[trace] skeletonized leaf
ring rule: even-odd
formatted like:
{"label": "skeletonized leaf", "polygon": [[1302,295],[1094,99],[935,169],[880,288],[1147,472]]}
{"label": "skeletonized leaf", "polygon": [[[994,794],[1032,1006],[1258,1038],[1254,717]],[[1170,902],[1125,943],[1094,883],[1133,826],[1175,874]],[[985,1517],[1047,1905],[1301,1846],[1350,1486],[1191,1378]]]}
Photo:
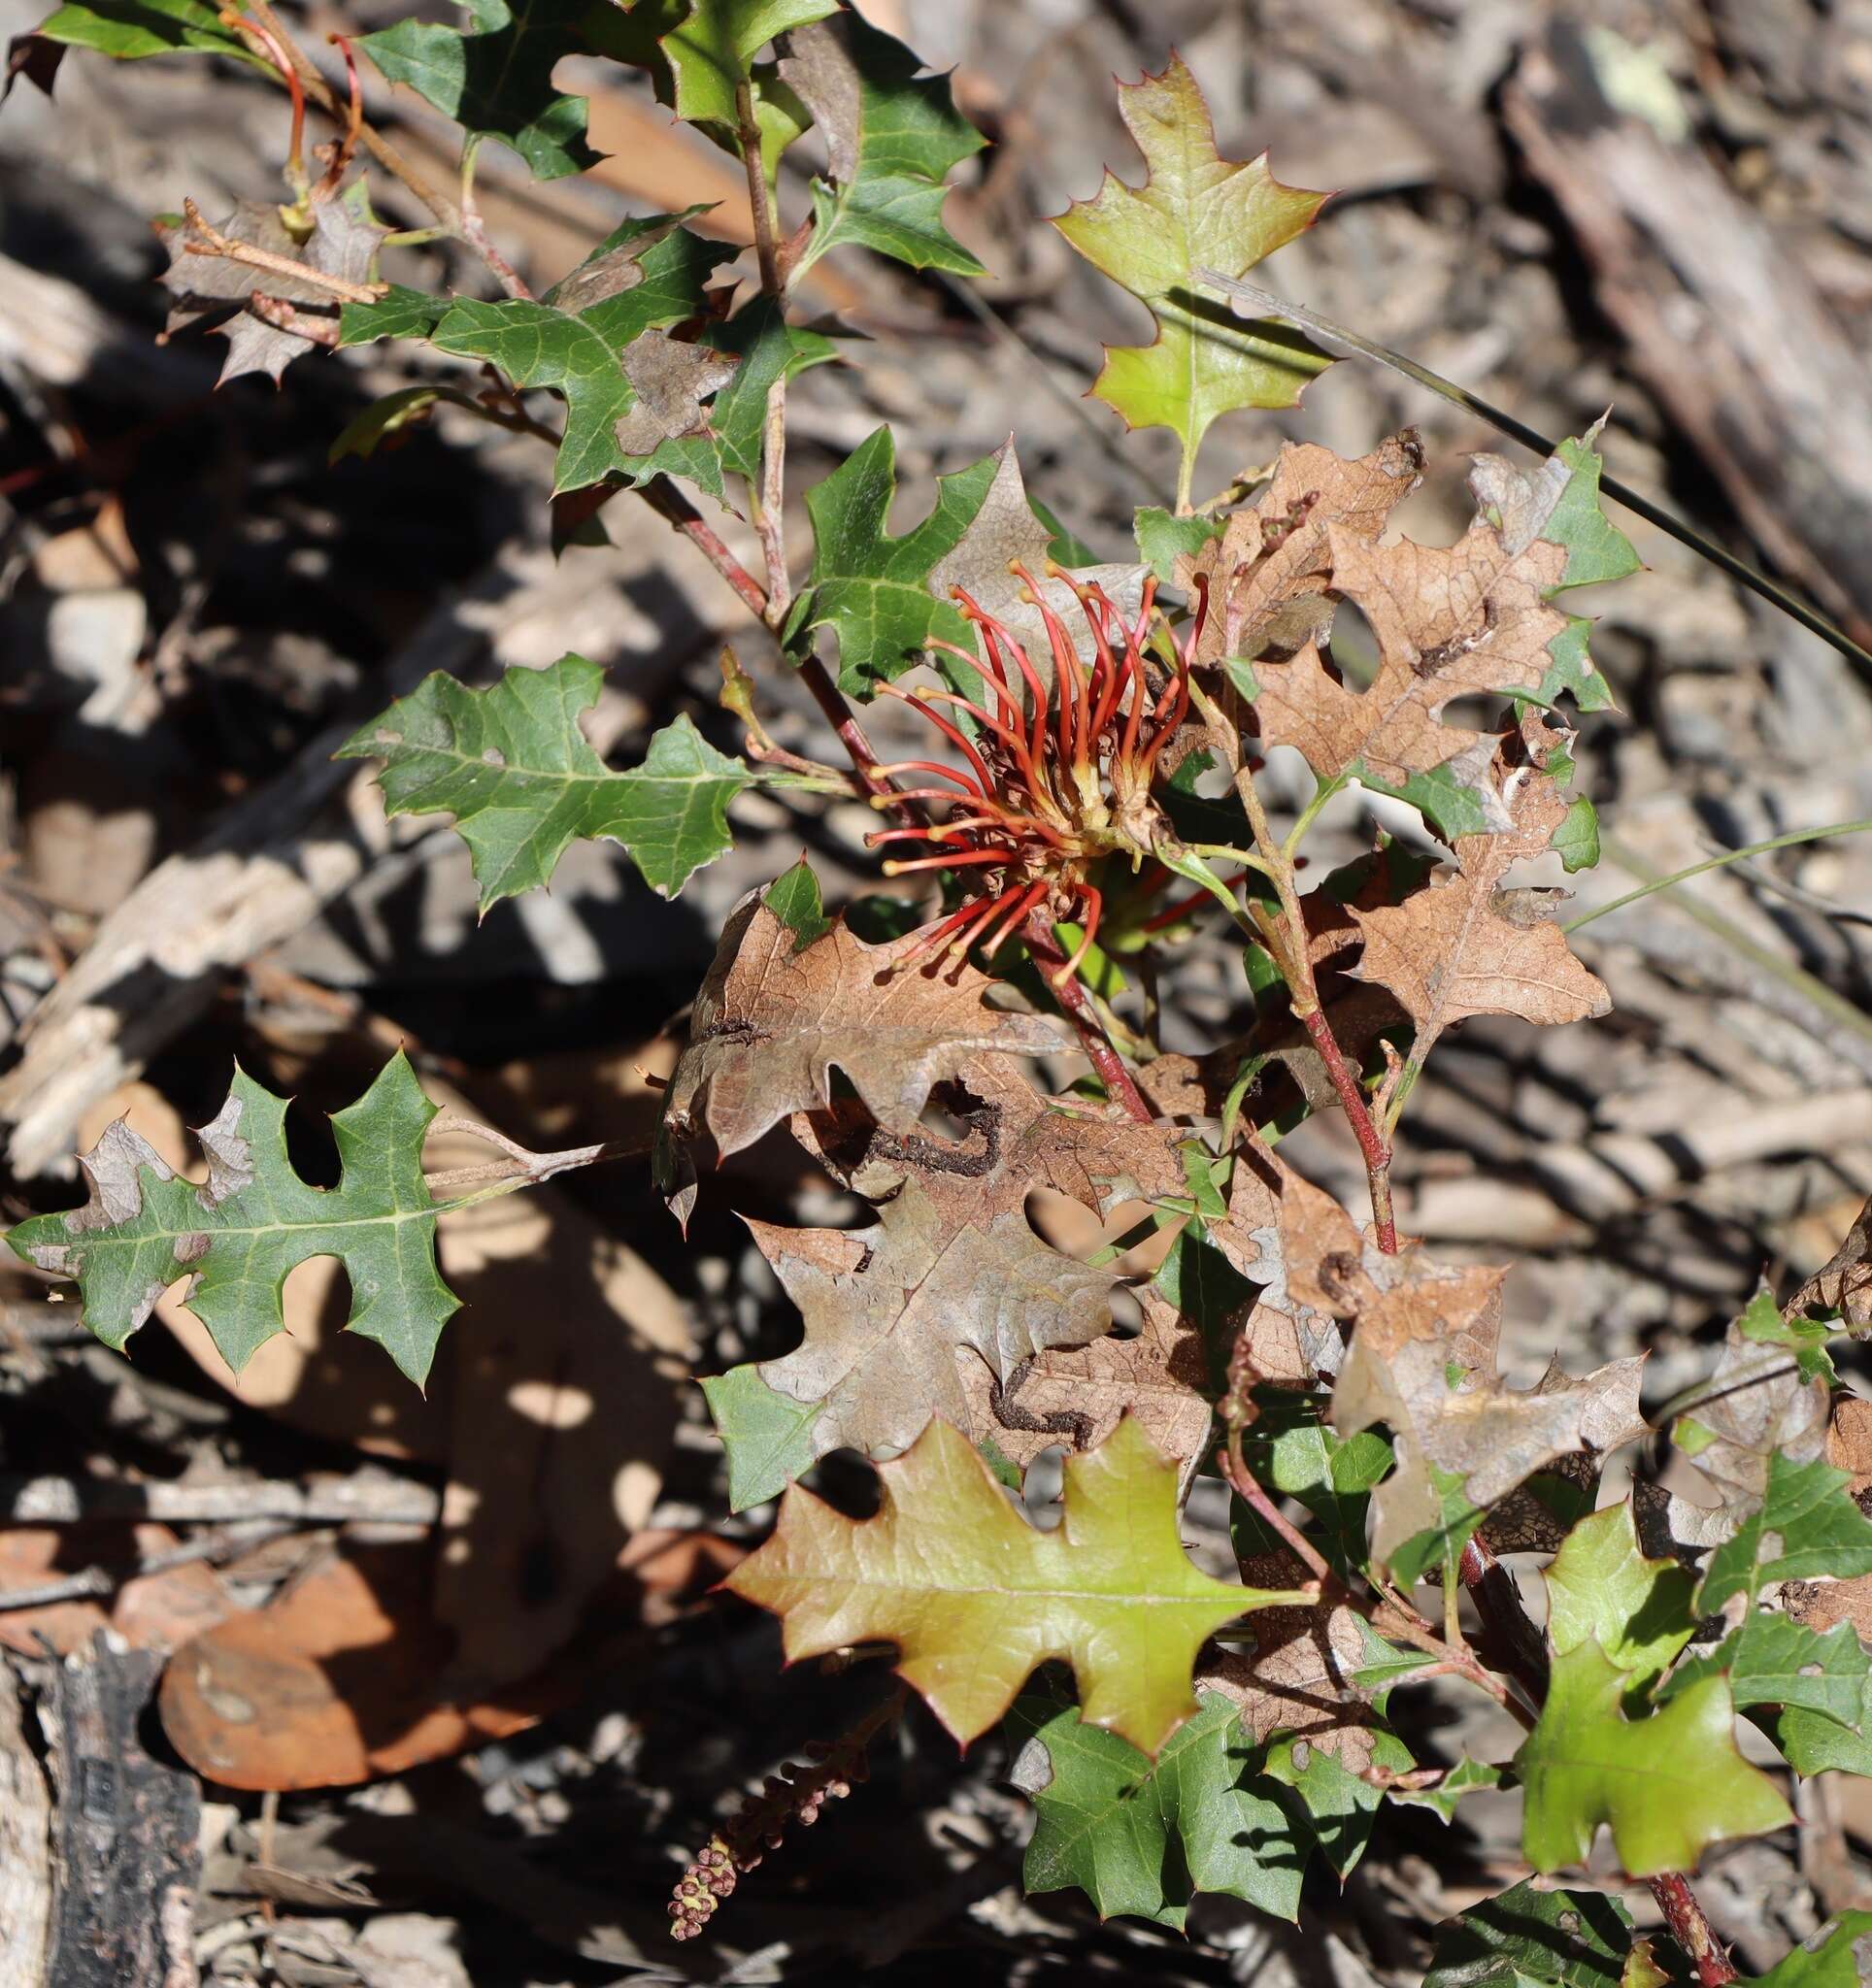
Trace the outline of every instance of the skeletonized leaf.
{"label": "skeletonized leaf", "polygon": [[785,631],[788,645],[796,647],[813,629],[831,625],[839,639],[841,687],[867,696],[875,679],[892,679],[919,662],[933,636],[970,647],[970,628],[953,603],[936,599],[929,590],[931,571],[959,542],[989,491],[997,464],[994,456],[937,480],[938,497],[930,515],[911,531],[893,539],[886,527],[896,489],[894,442],[888,426],[869,436],[835,472],[805,494],[817,547],[811,578],[796,602]]}
{"label": "skeletonized leaf", "polygon": [[916,268],[935,268],[965,277],[985,275],[984,267],[947,232],[942,219],[949,172],[984,147],[983,137],[954,108],[947,77],[919,77],[922,64],[913,51],[849,8],[792,30],[779,79],[803,101],[827,147],[830,179],[813,182],[814,227],[795,268],[801,271],[835,246],[857,244]]}
{"label": "skeletonized leaf", "polygon": [[882,1508],[870,1521],[852,1521],[796,1485],[788,1490],[774,1537],[729,1575],[728,1588],[781,1615],[789,1662],[869,1640],[898,1644],[900,1673],[963,1744],[1000,1718],[1032,1670],[1053,1658],[1073,1664],[1084,1716],[1152,1756],[1198,1707],[1190,1676],[1199,1645],[1224,1621],[1296,1597],[1226,1584],[1199,1572],[1183,1551],[1177,1529],[1177,1472],[1127,1419],[1096,1449],[1066,1461],[1062,1522],[1053,1532],[1037,1532],[1019,1514],[964,1435],[938,1419],[903,1457],[880,1466]]}
{"label": "skeletonized leaf", "polygon": [[538,179],[551,180],[585,170],[599,158],[586,143],[586,100],[558,92],[551,82],[554,66],[564,57],[585,52],[588,45],[581,26],[590,12],[590,0],[458,0],[473,31],[408,17],[382,30],[359,37],[359,45],[390,83],[408,84],[432,106],[472,135],[496,138],[516,151]]}
{"label": "skeletonized leaf", "polygon": [[1599,1825],[1610,1825],[1621,1865],[1634,1877],[1692,1870],[1711,1842],[1773,1831],[1794,1818],[1769,1777],[1746,1763],[1734,1743],[1734,1706],[1726,1678],[1721,1673],[1703,1677],[1648,1718],[1630,1719],[1621,1707],[1632,1674],[1612,1663],[1596,1640],[1587,1640],[1555,1659],[1539,1723],[1523,1743],[1512,1764],[1524,1788],[1523,1853],[1543,1874],[1585,1861]]}
{"label": "skeletonized leaf", "polygon": [[1134,427],[1168,426],[1183,441],[1185,487],[1203,435],[1216,417],[1234,409],[1292,407],[1307,381],[1332,362],[1299,334],[1281,324],[1236,320],[1215,291],[1196,283],[1194,272],[1203,267],[1236,278],[1310,226],[1326,196],[1285,186],[1274,179],[1263,156],[1249,164],[1226,161],[1217,151],[1212,120],[1195,78],[1174,53],[1162,74],[1120,88],[1120,111],[1149,169],[1144,186],[1133,189],[1108,171],[1096,197],[1074,205],[1053,223],[1077,250],[1149,307],[1157,322],[1157,338],[1149,347],[1109,348],[1093,391]]}
{"label": "skeletonized leaf", "polygon": [[1382,1422],[1391,1429],[1398,1468],[1376,1491],[1372,1553],[1407,1579],[1454,1558],[1489,1507],[1553,1458],[1585,1448],[1607,1451],[1646,1432],[1638,1408],[1641,1358],[1613,1362],[1582,1379],[1570,1379],[1553,1363],[1537,1387],[1519,1393],[1503,1386],[1497,1369],[1503,1272],[1479,1266],[1457,1271],[1427,1266],[1406,1275],[1361,1309],[1350,1351],[1335,1387],[1330,1417],[1342,1437]]}
{"label": "skeletonized leaf", "polygon": [[172,1283],[190,1278],[188,1304],[237,1375],[257,1347],[283,1329],[282,1293],[288,1272],[311,1257],[332,1256],[344,1263],[351,1295],[348,1330],[382,1342],[401,1370],[419,1385],[426,1377],[440,1332],[459,1303],[443,1283],[435,1259],[436,1204],[422,1171],[422,1138],[436,1112],[399,1050],[360,1100],[331,1118],[343,1170],[339,1186],[326,1192],[305,1184],[286,1157],[284,1101],[237,1070],[227,1102],[198,1136],[209,1162],[209,1179],[199,1188],[174,1176],[148,1143],[119,1119],[83,1161],[91,1199],[71,1213],[41,1215],[13,1228],[8,1240],[20,1258],[80,1283],[86,1325],[106,1343],[120,1350]]}
{"label": "skeletonized leaf", "polygon": [[576,840],[610,840],[622,844],[651,886],[666,898],[678,894],[691,874],[731,846],[724,810],[752,778],[742,763],[715,751],[685,715],[653,736],[644,765],[617,773],[607,768],[586,740],[579,720],[597,702],[604,673],[584,658],[569,654],[545,670],[511,668],[490,687],[473,691],[440,671],[355,734],[340,749],[338,757],[383,759],[380,780],[390,815],[449,812],[471,853],[481,908],[549,882],[562,853]]}
{"label": "skeletonized leaf", "polygon": [[1234,1896],[1279,1918],[1295,1921],[1307,1851],[1294,1823],[1265,1781],[1257,1782],[1258,1750],[1243,1736],[1232,1705],[1221,1694],[1198,1691],[1199,1712],[1168,1739],[1154,1761],[1113,1734],[1084,1722],[1077,1707],[1038,1694],[1019,1699],[1009,1718],[1010,1740],[1019,1750],[1012,1777],[1033,1803],[1037,1821],[1021,1873],[1028,1894],[1078,1886],[1104,1919],[1125,1914],[1183,1931],[1190,1898],[1198,1892]]}

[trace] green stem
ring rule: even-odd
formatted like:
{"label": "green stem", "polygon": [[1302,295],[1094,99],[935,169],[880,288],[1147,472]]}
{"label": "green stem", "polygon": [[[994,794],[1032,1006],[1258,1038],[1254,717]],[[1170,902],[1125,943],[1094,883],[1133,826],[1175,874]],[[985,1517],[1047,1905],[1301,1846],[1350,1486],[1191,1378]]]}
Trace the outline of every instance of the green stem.
{"label": "green stem", "polygon": [[1347,775],[1341,774],[1317,783],[1315,794],[1301,812],[1282,845],[1283,854],[1290,861],[1308,831],[1325,805],[1347,785]]}
{"label": "green stem", "polygon": [[1652,876],[1633,858],[1620,852],[1613,860],[1635,875],[1649,878],[1641,886],[1614,900],[1588,911],[1559,926],[1567,934],[1650,895],[1670,888],[1712,870],[1779,849],[1854,833],[1872,831],[1872,819],[1862,819],[1791,832],[1720,854],[1664,877]]}

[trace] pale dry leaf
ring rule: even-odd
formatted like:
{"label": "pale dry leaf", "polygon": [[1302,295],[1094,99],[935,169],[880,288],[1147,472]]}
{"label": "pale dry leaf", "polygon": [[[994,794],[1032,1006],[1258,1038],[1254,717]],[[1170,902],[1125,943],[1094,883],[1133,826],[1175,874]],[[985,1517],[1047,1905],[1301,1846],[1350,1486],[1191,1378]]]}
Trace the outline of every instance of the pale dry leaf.
{"label": "pale dry leaf", "polygon": [[698,434],[708,427],[709,412],[699,404],[728,382],[738,366],[738,358],[699,345],[678,341],[662,330],[653,328],[640,334],[621,353],[621,370],[636,393],[636,404],[616,425],[617,447],[626,455],[649,455],[665,440]]}
{"label": "pale dry leaf", "polygon": [[1485,782],[1500,800],[1504,831],[1460,837],[1454,845],[1460,871],[1395,905],[1352,911],[1364,944],[1352,977],[1381,985],[1393,994],[1418,1028],[1412,1057],[1420,1064],[1443,1030],[1470,1015],[1504,1012],[1533,1023],[1552,1025],[1601,1015],[1611,1008],[1609,991],[1574,957],[1543,893],[1501,887],[1511,866],[1545,850],[1569,807],[1557,783],[1540,768],[1560,738],[1532,716],[1499,742]]}
{"label": "pale dry leaf", "polygon": [[1872,1332],[1872,1199],[1868,1199],[1834,1256],[1808,1279],[1795,1294],[1787,1309],[1789,1318],[1819,1313],[1837,1313],[1844,1327],[1859,1337]]}
{"label": "pale dry leaf", "polygon": [[[1331,1756],[1352,1773],[1360,1773],[1372,1765],[1375,1718],[1368,1697],[1352,1680],[1370,1660],[1358,1617],[1344,1606],[1268,1609],[1253,1619],[1254,1650],[1225,1652],[1199,1675],[1197,1688],[1220,1691],[1239,1706],[1242,1728],[1257,1746],[1281,1733],[1301,1739]],[[1244,1576],[1259,1581],[1276,1562],[1250,1562]],[[1290,1576],[1296,1571],[1291,1562],[1282,1562]]]}
{"label": "pale dry leaf", "polygon": [[1374,1495],[1374,1553],[1387,1563],[1405,1542],[1444,1531],[1451,1521],[1450,1498],[1456,1494],[1477,1516],[1554,1458],[1588,1447],[1603,1452],[1640,1437],[1648,1427],[1637,1409],[1643,1357],[1613,1362],[1575,1381],[1552,1366],[1536,1388],[1519,1393],[1504,1386],[1497,1367],[1504,1270],[1482,1266],[1454,1269],[1420,1263],[1404,1267],[1388,1289],[1375,1290],[1360,1309],[1349,1353],[1334,1391],[1330,1420],[1342,1438],[1382,1422],[1392,1432],[1398,1465]]}
{"label": "pale dry leaf", "polygon": [[1812,1462],[1826,1451],[1830,1423],[1830,1391],[1824,1378],[1804,1379],[1788,1347],[1746,1337],[1740,1318],[1730,1325],[1722,1353],[1701,1398],[1680,1414],[1673,1427],[1673,1441],[1722,1494],[1725,1508],[1749,1509],[1760,1505],[1766,1493],[1771,1460],[1779,1452],[1794,1465]]}

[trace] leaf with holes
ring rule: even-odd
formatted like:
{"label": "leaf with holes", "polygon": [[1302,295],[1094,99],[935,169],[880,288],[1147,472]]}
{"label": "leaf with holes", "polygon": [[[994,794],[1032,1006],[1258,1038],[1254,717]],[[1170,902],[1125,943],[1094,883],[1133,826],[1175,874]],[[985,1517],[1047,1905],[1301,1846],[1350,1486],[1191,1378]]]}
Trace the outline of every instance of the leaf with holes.
{"label": "leaf with holes", "polygon": [[608,840],[621,844],[657,894],[673,898],[694,872],[732,846],[724,810],[752,779],[745,765],[714,750],[684,715],[654,736],[643,765],[616,773],[606,767],[585,738],[579,719],[597,703],[604,673],[584,658],[569,654],[544,671],[513,667],[485,690],[471,690],[441,671],[351,737],[337,756],[383,759],[380,780],[389,815],[450,812],[471,854],[481,909],[548,882],[566,848],[576,840]]}
{"label": "leaf with holes", "polygon": [[826,146],[829,178],[813,182],[814,226],[794,268],[797,274],[838,245],[862,246],[917,269],[933,268],[966,278],[987,273],[949,233],[942,222],[949,172],[984,147],[983,137],[954,108],[947,77],[919,77],[923,64],[910,50],[850,9],[793,30],[778,77],[805,105]]}
{"label": "leaf with holes", "polygon": [[551,78],[559,60],[589,50],[583,28],[591,0],[458,0],[472,31],[408,17],[382,30],[359,37],[357,43],[390,83],[406,84],[474,138],[495,137],[519,155],[538,179],[551,180],[585,171],[599,158],[585,141],[587,111],[585,99],[557,92]]}
{"label": "leaf with holes", "polygon": [[1703,1850],[1716,1841],[1769,1832],[1791,1823],[1793,1816],[1769,1777],[1746,1763],[1734,1742],[1734,1701],[1722,1673],[1704,1676],[1649,1717],[1630,1719],[1621,1707],[1632,1674],[1613,1664],[1596,1640],[1587,1640],[1555,1659],[1540,1719],[1512,1763],[1524,1789],[1523,1854],[1542,1874],[1585,1861],[1599,1825],[1610,1825],[1621,1865],[1633,1877],[1693,1870]]}
{"label": "leaf with holes", "polygon": [[1242,1735],[1232,1703],[1218,1693],[1198,1691],[1199,1711],[1168,1740],[1154,1761],[1113,1734],[1084,1722],[1077,1706],[1039,1693],[1018,1699],[1008,1721],[1010,1743],[1018,1751],[1011,1776],[1035,1806],[1036,1826],[1023,1863],[1023,1884],[1029,1895],[1075,1886],[1086,1894],[1102,1919],[1127,1914],[1183,1932],[1190,1899],[1197,1893],[1227,1894],[1284,1920],[1296,1920],[1307,1848],[1295,1823],[1258,1773],[1259,1750]]}
{"label": "leaf with holes", "polygon": [[1209,1634],[1239,1615],[1301,1598],[1217,1581],[1189,1562],[1177,1536],[1177,1474],[1128,1418],[1097,1448],[1066,1460],[1061,1524],[1043,1534],[1020,1515],[967,1439],[947,1422],[934,1421],[906,1455],[881,1466],[882,1508],[869,1521],[851,1520],[796,1485],[787,1491],[774,1537],[728,1576],[725,1586],[781,1616],[789,1662],[872,1640],[898,1644],[900,1673],[964,1745],[1001,1717],[1033,1669],[1053,1658],[1073,1664],[1084,1716],[1151,1756],[1199,1708],[1190,1680],[1196,1653]]}
{"label": "leaf with holes", "polygon": [[1108,171],[1097,196],[1075,204],[1053,223],[1076,249],[1148,307],[1157,321],[1157,338],[1147,348],[1109,348],[1093,390],[1133,427],[1167,426],[1183,445],[1182,494],[1187,498],[1197,449],[1213,419],[1235,409],[1292,407],[1305,384],[1332,361],[1283,324],[1236,320],[1217,292],[1195,281],[1199,268],[1237,278],[1311,225],[1326,196],[1282,185],[1262,158],[1242,164],[1220,157],[1207,106],[1188,68],[1174,53],[1162,74],[1120,88],[1120,111],[1148,167],[1145,184],[1134,190]]}
{"label": "leaf with holes", "polygon": [[816,537],[813,571],[789,616],[785,637],[795,651],[813,630],[829,625],[839,637],[841,687],[861,696],[869,695],[876,679],[892,679],[919,662],[932,637],[971,647],[970,627],[953,603],[936,599],[929,591],[930,572],[960,541],[989,492],[997,463],[993,456],[938,480],[936,507],[920,524],[897,538],[886,526],[896,489],[893,436],[887,426],[877,430],[829,477],[807,492],[805,500]]}
{"label": "leaf with holes", "polygon": [[120,1350],[171,1284],[189,1278],[188,1303],[236,1375],[259,1346],[284,1328],[281,1297],[289,1271],[312,1257],[335,1256],[345,1267],[351,1295],[347,1329],[382,1343],[401,1370],[420,1386],[426,1377],[441,1330],[459,1304],[441,1279],[435,1257],[436,1204],[421,1169],[423,1137],[436,1112],[399,1050],[359,1101],[331,1118],[343,1171],[339,1186],[326,1192],[304,1183],[286,1156],[284,1101],[237,1070],[228,1098],[215,1119],[197,1134],[209,1162],[209,1179],[200,1188],[175,1176],[148,1143],[118,1119],[82,1161],[91,1193],[85,1207],[16,1225],[7,1239],[19,1258],[81,1285],[85,1324],[107,1344]]}

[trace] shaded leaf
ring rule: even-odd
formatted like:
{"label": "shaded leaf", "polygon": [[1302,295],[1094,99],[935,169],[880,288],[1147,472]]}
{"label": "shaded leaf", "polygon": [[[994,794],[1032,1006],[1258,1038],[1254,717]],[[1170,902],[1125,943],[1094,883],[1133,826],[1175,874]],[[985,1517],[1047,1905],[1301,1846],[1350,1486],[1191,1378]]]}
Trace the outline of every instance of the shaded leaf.
{"label": "shaded leaf", "polygon": [[1765,1833],[1791,1823],[1793,1816],[1768,1777],[1745,1762],[1735,1744],[1733,1704],[1726,1679],[1719,1673],[1700,1679],[1649,1718],[1629,1719],[1621,1707],[1631,1674],[1614,1665],[1595,1641],[1588,1640],[1555,1659],[1540,1721],[1512,1763],[1524,1788],[1523,1853],[1543,1874],[1585,1860],[1600,1824],[1610,1825],[1621,1864],[1634,1877],[1693,1869],[1703,1850],[1715,1841]]}
{"label": "shaded leaf", "polygon": [[1867,1201],[1837,1252],[1795,1295],[1788,1309],[1790,1317],[1822,1317],[1837,1314],[1847,1329],[1860,1336],[1872,1329],[1872,1198]]}
{"label": "shaded leaf", "polygon": [[551,78],[560,59],[586,50],[582,24],[590,10],[590,0],[458,0],[472,31],[411,17],[358,38],[358,44],[390,83],[408,84],[434,108],[474,136],[496,138],[516,151],[538,179],[551,180],[585,170],[599,158],[585,142],[586,100],[557,92]]}
{"label": "shaded leaf", "polygon": [[948,174],[986,143],[954,107],[947,77],[919,78],[920,58],[849,8],[792,31],[778,76],[809,109],[828,149],[829,179],[813,182],[814,227],[794,269],[801,272],[834,246],[860,245],[917,269],[935,268],[963,277],[986,274],[982,265],[947,232],[942,219]]}
{"label": "shaded leaf", "polygon": [[458,1305],[436,1269],[435,1225],[441,1207],[429,1194],[422,1171],[422,1138],[436,1112],[399,1050],[358,1102],[331,1117],[343,1172],[338,1187],[321,1191],[301,1181],[286,1154],[285,1103],[238,1070],[227,1100],[212,1122],[197,1133],[211,1168],[201,1188],[175,1176],[150,1146],[119,1119],[82,1161],[91,1194],[84,1208],[37,1217],[14,1227],[7,1240],[22,1260],[80,1283],[87,1327],[119,1351],[171,1284],[189,1278],[188,1305],[237,1375],[256,1349],[284,1328],[281,1294],[289,1271],[309,1258],[331,1255],[344,1263],[351,1294],[347,1329],[383,1343],[400,1369],[419,1385],[425,1379],[442,1328]]}
{"label": "shaded leaf", "polygon": [[711,441],[722,470],[735,473],[752,484],[759,480],[762,431],[769,391],[783,373],[789,380],[812,367],[838,358],[838,344],[824,333],[786,324],[778,304],[760,297],[725,324],[709,328],[710,345],[739,360],[730,377],[716,395],[710,414]]}
{"label": "shaded leaf", "polygon": [[1741,1988],[1861,1988],[1872,1975],[1872,1912],[1858,1910],[1841,1912],[1766,1974],[1745,1981]]}
{"label": "shaded leaf", "polygon": [[1216,292],[1195,282],[1195,272],[1204,267],[1235,279],[1310,226],[1326,195],[1283,186],[1261,158],[1245,165],[1220,157],[1207,106],[1188,67],[1174,53],[1162,74],[1120,88],[1120,111],[1148,167],[1145,184],[1134,190],[1108,170],[1096,197],[1074,205],[1053,223],[1078,251],[1147,305],[1157,321],[1157,337],[1149,347],[1109,348],[1092,393],[1112,406],[1131,427],[1168,426],[1183,442],[1185,490],[1202,438],[1217,415],[1241,408],[1283,408],[1294,405],[1305,382],[1332,362],[1298,334],[1281,324],[1236,320]]}
{"label": "shaded leaf", "polygon": [[1549,1598],[1548,1637],[1554,1654],[1564,1655],[1590,1641],[1637,1686],[1659,1676],[1688,1641],[1698,1618],[1692,1606],[1695,1577],[1676,1561],[1648,1559],[1642,1553],[1629,1500],[1586,1517],[1574,1526],[1545,1574]]}
{"label": "shaded leaf", "polygon": [[679,118],[700,126],[719,144],[740,156],[737,87],[744,83],[755,84],[757,122],[761,81],[752,59],[775,36],[823,18],[837,10],[838,0],[688,0],[681,20],[661,32],[657,42],[670,69],[669,100]]}
{"label": "shaded leaf", "polygon": [[220,19],[220,10],[209,0],[68,0],[37,26],[34,32],[48,42],[89,49],[120,60],[182,52],[213,53],[271,71],[271,65],[252,53],[245,40]]}
{"label": "shaded leaf", "polygon": [[404,434],[410,428],[424,421],[441,393],[434,386],[416,386],[396,390],[378,399],[352,418],[332,442],[327,452],[328,465],[352,456],[368,460],[381,445]]}
{"label": "shaded leaf", "polygon": [[[1335,1754],[1307,1738],[1281,1738],[1268,1746],[1265,1758],[1266,1774],[1291,1791],[1293,1801],[1322,1855],[1341,1878],[1347,1877],[1364,1856],[1385,1795],[1381,1787],[1349,1770]],[[1371,1765],[1380,1771],[1404,1772],[1415,1765],[1407,1746],[1394,1735],[1381,1729],[1371,1734]]]}
{"label": "shaded leaf", "polygon": [[1430,1808],[1446,1823],[1453,1822],[1461,1798],[1476,1791],[1498,1789],[1503,1777],[1500,1768],[1477,1761],[1464,1754],[1440,1781],[1424,1788],[1393,1787],[1386,1791],[1391,1801],[1409,1806]]}
{"label": "shaded leaf", "polygon": [[929,516],[903,536],[891,538],[886,526],[896,489],[894,443],[889,427],[880,427],[830,476],[805,494],[817,546],[812,576],[796,602],[785,634],[794,648],[811,630],[830,625],[839,637],[841,687],[860,695],[868,694],[873,679],[892,679],[919,662],[932,637],[971,646],[970,627],[951,602],[936,600],[929,591],[930,571],[959,543],[989,490],[997,467],[994,456],[937,480],[937,501]]}
{"label": "shaded leaf", "polygon": [[882,1508],[870,1521],[851,1521],[795,1484],[786,1495],[775,1536],[727,1578],[732,1591],[780,1614],[789,1662],[873,1639],[898,1644],[900,1673],[963,1744],[1000,1718],[1032,1670],[1055,1657],[1073,1664],[1085,1718],[1153,1755],[1198,1707],[1190,1680],[1196,1651],[1213,1630],[1242,1614],[1293,1597],[1216,1581],[1190,1564],[1177,1538],[1177,1473],[1127,1419],[1096,1450],[1067,1459],[1061,1525],[1039,1533],[1018,1514],[965,1437],[938,1419],[903,1457],[881,1466]]}
{"label": "shaded leaf", "polygon": [[653,736],[644,765],[618,773],[608,769],[586,740],[579,720],[597,702],[604,673],[584,658],[569,654],[545,670],[511,668],[487,689],[473,691],[440,671],[348,740],[337,756],[384,760],[380,779],[389,815],[449,812],[470,851],[483,911],[500,899],[548,884],[562,853],[577,839],[619,842],[658,895],[674,897],[695,870],[730,848],[724,809],[752,779],[744,765],[714,750],[685,715]]}
{"label": "shaded leaf", "polygon": [[1167,1740],[1154,1761],[1116,1736],[1082,1720],[1078,1707],[1040,1694],[1018,1699],[1009,1719],[1010,1740],[1019,1749],[1013,1778],[1034,1804],[1036,1825],[1021,1873],[1029,1895],[1077,1885],[1104,1918],[1126,1914],[1183,1931],[1189,1900],[1198,1892],[1232,1895],[1281,1919],[1296,1920],[1306,1851],[1290,1816],[1257,1776],[1258,1751],[1241,1734],[1233,1705],[1218,1693],[1198,1691],[1198,1712]]}
{"label": "shaded leaf", "polygon": [[1525,1881],[1472,1907],[1443,1929],[1422,1988],[1619,1988],[1631,1941],[1631,1917],[1615,1896],[1541,1888]]}

